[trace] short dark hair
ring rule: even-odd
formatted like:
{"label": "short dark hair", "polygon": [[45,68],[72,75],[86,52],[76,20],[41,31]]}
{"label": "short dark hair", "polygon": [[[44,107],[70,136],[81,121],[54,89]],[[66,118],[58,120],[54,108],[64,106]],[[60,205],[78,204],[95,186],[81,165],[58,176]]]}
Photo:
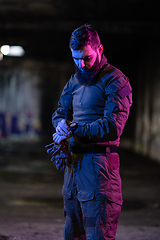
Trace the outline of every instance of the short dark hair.
{"label": "short dark hair", "polygon": [[87,24],[83,24],[85,25],[82,25],[78,28],[73,31],[71,35],[69,47],[74,50],[79,50],[83,47],[87,45],[90,45],[94,50],[97,49],[100,44],[101,44],[99,36],[96,30],[91,27],[91,25]]}

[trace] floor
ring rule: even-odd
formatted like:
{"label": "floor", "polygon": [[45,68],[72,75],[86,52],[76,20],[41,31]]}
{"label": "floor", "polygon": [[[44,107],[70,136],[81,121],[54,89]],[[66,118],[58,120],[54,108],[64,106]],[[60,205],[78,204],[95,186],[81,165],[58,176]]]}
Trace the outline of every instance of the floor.
{"label": "floor", "polygon": [[[13,147],[0,148],[0,240],[63,240],[63,226],[64,222],[63,211],[63,201],[61,191],[63,180],[63,172],[55,168],[44,148],[39,146],[17,145]],[[121,161],[120,173],[122,178],[122,188],[124,201],[117,231],[116,240],[160,240],[160,164],[146,157],[142,156],[127,149],[119,148],[119,152]]]}

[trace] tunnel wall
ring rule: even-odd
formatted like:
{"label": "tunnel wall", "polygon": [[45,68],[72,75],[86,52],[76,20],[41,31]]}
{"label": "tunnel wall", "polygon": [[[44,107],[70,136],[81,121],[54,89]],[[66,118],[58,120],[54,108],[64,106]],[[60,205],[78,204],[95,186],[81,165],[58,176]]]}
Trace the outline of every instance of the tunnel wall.
{"label": "tunnel wall", "polygon": [[14,141],[33,140],[38,140],[41,129],[41,123],[39,118],[40,112],[39,99],[40,101],[40,92],[38,91],[38,87],[39,79],[37,74],[31,70],[29,66],[22,66],[20,63],[16,66],[12,67],[10,62],[5,61],[1,67],[0,76],[0,129],[1,141],[6,140]]}
{"label": "tunnel wall", "polygon": [[[52,139],[52,134],[54,131],[51,120],[52,114],[56,108],[59,97],[66,82],[74,71],[74,65],[72,61],[59,62],[47,60],[30,60],[5,58],[0,63],[0,143],[5,142],[11,142],[41,141],[49,138]],[[131,84],[133,88],[133,106],[132,104],[130,115],[121,138],[121,147],[125,141],[124,145],[133,149],[156,160],[160,161],[160,78],[160,54],[159,40],[148,40],[144,45],[140,43],[140,51],[137,49],[134,56],[132,52],[132,63],[128,57],[130,51],[126,50],[127,54],[125,59],[118,59],[116,63],[121,62],[121,67],[112,60],[112,53],[107,54],[110,63],[121,69],[130,79]],[[124,55],[124,47],[118,56]]]}
{"label": "tunnel wall", "polygon": [[68,72],[70,68],[67,63],[63,64],[47,61],[37,61],[10,59],[4,59],[0,66],[0,143],[17,142],[21,142],[40,141],[49,135],[51,136],[53,131],[51,120],[52,113],[56,109],[58,98],[66,81],[66,77],[70,75]]}
{"label": "tunnel wall", "polygon": [[152,158],[160,162],[160,47],[158,43],[158,38],[156,42],[154,35],[151,40],[145,46],[145,51],[141,54],[137,68],[137,87],[134,93],[137,99],[136,103],[136,113],[135,111],[136,116],[135,139],[134,149],[139,152]]}

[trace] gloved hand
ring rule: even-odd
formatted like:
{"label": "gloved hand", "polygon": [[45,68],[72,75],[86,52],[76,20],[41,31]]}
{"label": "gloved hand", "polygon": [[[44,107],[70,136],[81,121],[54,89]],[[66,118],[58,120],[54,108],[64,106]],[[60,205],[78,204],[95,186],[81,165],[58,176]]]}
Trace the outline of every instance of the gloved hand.
{"label": "gloved hand", "polygon": [[68,138],[72,136],[72,133],[69,127],[70,122],[68,120],[62,119],[58,124],[56,128],[56,133],[61,136],[66,136],[66,138]]}
{"label": "gloved hand", "polygon": [[66,139],[71,137],[72,135],[72,133],[69,127],[69,121],[68,121],[64,119],[62,119],[58,124],[56,128],[56,133],[55,133],[51,136],[53,136],[53,141],[57,143],[58,144],[62,143],[60,142]]}
{"label": "gloved hand", "polygon": [[61,144],[57,144],[54,142],[50,144],[45,146],[47,150],[47,153],[51,153],[52,155],[51,161],[53,161],[56,166],[56,168],[61,170],[64,171],[65,167],[66,166],[70,167],[72,162],[71,154],[70,153],[68,149],[68,143],[65,141],[64,140]]}
{"label": "gloved hand", "polygon": [[51,136],[53,137],[53,141],[57,144],[60,144],[62,141],[67,139],[68,137],[64,135],[60,135],[57,133],[55,133]]}

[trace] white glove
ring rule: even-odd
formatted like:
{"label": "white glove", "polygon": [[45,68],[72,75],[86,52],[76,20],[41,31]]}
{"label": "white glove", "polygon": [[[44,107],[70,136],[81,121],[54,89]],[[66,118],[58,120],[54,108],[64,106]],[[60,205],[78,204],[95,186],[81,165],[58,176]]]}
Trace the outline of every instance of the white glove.
{"label": "white glove", "polygon": [[67,120],[63,119],[64,120],[61,120],[58,124],[56,128],[56,133],[59,133],[57,134],[62,135],[68,137],[68,138],[72,136],[72,133],[69,127],[69,122]]}
{"label": "white glove", "polygon": [[55,133],[51,136],[53,136],[53,141],[57,143],[58,144],[60,144],[60,142],[66,139],[71,137],[72,135],[72,133],[69,127],[69,121],[67,125],[67,120],[63,119],[64,120],[61,120],[58,124],[56,128],[56,133]]}
{"label": "white glove", "polygon": [[59,144],[64,140],[68,138],[69,137],[62,135],[57,134],[59,133],[55,133],[51,136],[53,136],[53,141],[58,144]]}

